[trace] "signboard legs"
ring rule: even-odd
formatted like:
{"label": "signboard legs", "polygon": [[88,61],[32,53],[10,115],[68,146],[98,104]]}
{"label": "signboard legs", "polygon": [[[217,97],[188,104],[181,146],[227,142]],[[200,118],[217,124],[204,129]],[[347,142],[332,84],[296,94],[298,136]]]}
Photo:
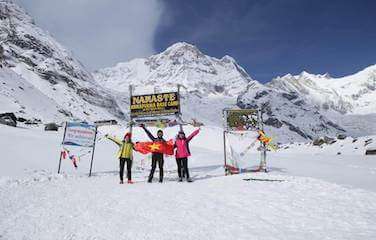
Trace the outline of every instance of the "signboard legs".
{"label": "signboard legs", "polygon": [[[130,110],[130,120],[129,131],[132,135],[133,127],[133,120],[132,115]],[[129,89],[130,101],[132,101],[133,91],[133,85],[129,85]],[[131,106],[131,103],[130,104]]]}
{"label": "signboard legs", "polygon": [[95,148],[97,133],[97,126],[95,129],[95,134],[93,146],[92,151],[92,153],[90,165],[89,177],[90,177],[92,173],[92,169],[94,156]]}
{"label": "signboard legs", "polygon": [[223,131],[223,142],[224,150],[223,148],[224,152],[224,162],[225,174],[226,176],[228,172],[227,167],[227,161],[226,146],[226,131]]}
{"label": "signboard legs", "polygon": [[[60,174],[61,164],[62,157],[62,153],[60,150],[60,156],[58,168],[58,174]],[[66,133],[67,123],[65,123],[65,125],[63,137],[62,144],[64,143]]]}
{"label": "signboard legs", "polygon": [[[260,170],[263,171],[267,172],[266,157],[267,153],[266,152],[266,144],[264,143],[260,143],[261,149],[262,149],[261,153]],[[264,131],[263,120],[263,109],[262,109],[258,111],[259,119],[260,119],[259,124],[259,130],[260,128],[263,132]]]}
{"label": "signboard legs", "polygon": [[[86,123],[65,122],[65,125],[62,144],[60,145],[65,146],[65,145],[69,146],[84,147],[88,147],[92,148],[92,154],[91,158],[90,167],[89,177],[91,176],[94,157],[95,147],[96,138],[97,138],[98,127],[94,125],[90,125]],[[63,157],[63,153],[64,152],[60,151],[60,155],[58,169],[58,174],[60,174],[61,168],[61,164]],[[74,156],[69,155],[69,151],[67,149],[68,153],[68,157],[73,159]]]}
{"label": "signboard legs", "polygon": [[[223,117],[225,124],[223,134],[224,157],[225,173],[226,175],[232,172],[228,166],[230,158],[228,158],[226,151],[231,144],[230,142],[226,142],[226,138],[228,138],[228,134],[238,131],[254,131],[263,130],[263,126],[262,109],[223,109]],[[266,150],[266,144],[260,141],[260,163],[259,170],[267,172],[266,161],[267,154]],[[239,174],[243,171],[239,166]]]}
{"label": "signboard legs", "polygon": [[[181,108],[179,108],[178,119],[179,117],[179,123],[180,121],[179,125],[179,129],[182,133],[183,129],[181,114]],[[179,83],[177,86],[178,98],[179,98],[178,100],[180,104],[180,90],[181,86]]]}

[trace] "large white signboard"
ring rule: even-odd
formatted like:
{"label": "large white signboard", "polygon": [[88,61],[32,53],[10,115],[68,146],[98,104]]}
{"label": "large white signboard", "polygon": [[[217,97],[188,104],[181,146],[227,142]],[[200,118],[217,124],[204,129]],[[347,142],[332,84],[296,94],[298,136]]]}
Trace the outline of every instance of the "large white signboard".
{"label": "large white signboard", "polygon": [[63,145],[67,145],[85,147],[93,147],[96,133],[96,127],[93,125],[87,124],[85,123],[67,122],[65,137],[63,143]]}

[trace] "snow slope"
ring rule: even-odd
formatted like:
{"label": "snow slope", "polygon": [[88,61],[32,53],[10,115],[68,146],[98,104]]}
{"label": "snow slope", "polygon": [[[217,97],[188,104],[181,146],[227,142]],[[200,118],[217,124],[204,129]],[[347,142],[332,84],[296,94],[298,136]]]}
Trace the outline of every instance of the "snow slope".
{"label": "snow slope", "polygon": [[[149,171],[150,159],[137,154],[133,168],[134,185],[119,185],[117,173],[118,162],[115,158],[116,146],[110,142],[102,139],[103,134],[122,136],[126,130],[121,127],[104,127],[100,129],[95,157],[93,177],[88,178],[89,156],[83,157],[78,169],[74,171],[70,161],[63,160],[63,175],[56,174],[62,132],[45,132],[38,128],[13,128],[0,125],[0,145],[5,148],[0,166],[0,239],[207,239],[352,239],[373,239],[376,235],[376,189],[373,183],[376,179],[376,162],[374,157],[363,158],[364,138],[354,143],[350,138],[322,148],[296,143],[278,152],[269,154],[268,162],[271,172],[267,174],[255,173],[224,177],[220,128],[204,127],[201,132],[191,143],[192,156],[189,161],[194,183],[177,183],[175,158],[165,159],[166,178],[164,183],[146,184],[146,178]],[[134,140],[143,140],[147,137],[139,128],[135,128]],[[276,179],[284,182],[242,181],[248,177],[259,179]],[[258,153],[253,150],[249,154],[254,165],[258,165]],[[166,138],[173,138],[177,130],[169,128],[165,132]],[[339,149],[348,149],[340,155],[336,153]],[[194,130],[187,127],[186,132]]]}
{"label": "snow slope", "polygon": [[[4,68],[0,68],[0,82],[1,86],[0,91],[0,112],[13,112],[26,118],[32,118],[38,116],[43,116],[46,118],[43,120],[53,120],[57,117],[53,113],[55,110],[59,111],[59,106],[53,99],[49,98],[27,81],[13,71],[9,69]],[[59,117],[63,117],[62,113]]]}

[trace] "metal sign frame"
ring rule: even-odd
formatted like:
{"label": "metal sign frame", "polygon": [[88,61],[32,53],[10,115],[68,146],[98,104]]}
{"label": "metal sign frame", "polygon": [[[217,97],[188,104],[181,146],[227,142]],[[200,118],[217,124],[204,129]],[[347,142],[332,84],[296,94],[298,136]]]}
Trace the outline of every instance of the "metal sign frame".
{"label": "metal sign frame", "polygon": [[[162,93],[158,93],[138,95],[132,95],[130,99],[130,115],[134,118],[152,117],[159,116],[166,116],[179,114],[181,112],[180,107],[180,103],[179,92],[164,92]],[[148,101],[148,103],[142,102],[143,100]],[[140,101],[138,104],[134,102]]]}
{"label": "metal sign frame", "polygon": [[[224,128],[223,133],[223,143],[224,161],[225,175],[228,175],[230,172],[227,165],[227,161],[228,161],[227,156],[226,149],[227,151],[226,140],[227,134],[233,132],[240,131],[249,132],[253,132],[259,130],[263,130],[263,125],[262,114],[260,110],[258,109],[234,109],[224,108],[223,111]],[[229,128],[228,119],[229,115],[227,114],[232,111],[235,112],[256,112],[257,118],[257,126],[253,126],[252,129],[248,129],[236,130],[230,127]],[[261,152],[260,168],[264,168],[266,172],[266,150],[265,146],[261,143],[260,142],[260,146],[263,150]]]}
{"label": "metal sign frame", "polygon": [[[97,135],[98,130],[98,126],[94,125],[93,126],[95,127],[94,137],[92,146],[77,146],[79,147],[83,147],[92,148],[92,152],[91,157],[89,175],[88,174],[89,178],[92,174],[92,169],[93,165],[95,148]],[[66,144],[64,144],[65,142],[66,137],[67,129],[69,122],[66,122],[65,124],[63,137],[61,145],[63,146],[67,146]],[[59,164],[58,167],[58,174],[60,174],[61,169],[62,153],[60,150]],[[70,146],[72,146],[73,145],[67,145]],[[79,123],[82,124],[84,123]],[[89,125],[88,123],[87,125]]]}
{"label": "metal sign frame", "polygon": [[[256,109],[224,109],[225,127],[226,131],[252,131],[260,129],[260,124],[259,126],[260,120],[259,111]],[[241,116],[239,117],[236,119],[237,116]],[[234,119],[231,118],[236,118]],[[256,119],[253,118],[258,118]]]}
{"label": "metal sign frame", "polygon": [[[180,131],[184,130],[183,129],[182,123],[181,125],[182,120],[181,115],[182,117],[181,106],[181,100],[180,93],[181,85],[179,84],[177,84],[177,92],[173,92],[175,93],[177,93],[177,100],[179,104],[178,111],[179,112],[172,114],[156,114],[152,116],[137,116],[139,117],[132,116],[131,112],[131,108],[129,114],[130,123],[129,126],[129,132],[133,133],[132,132],[134,123],[134,119],[136,119],[148,117],[153,117],[160,118],[168,116],[172,116],[175,115],[177,119],[178,119],[180,123],[179,124]],[[130,107],[131,105],[132,97],[134,96],[133,93],[134,86],[133,85],[129,85],[129,93]],[[167,93],[172,93],[172,92],[164,92]],[[144,94],[147,95],[152,95],[150,94]],[[158,93],[161,94],[165,94],[163,93]],[[142,96],[144,95],[139,95]]]}

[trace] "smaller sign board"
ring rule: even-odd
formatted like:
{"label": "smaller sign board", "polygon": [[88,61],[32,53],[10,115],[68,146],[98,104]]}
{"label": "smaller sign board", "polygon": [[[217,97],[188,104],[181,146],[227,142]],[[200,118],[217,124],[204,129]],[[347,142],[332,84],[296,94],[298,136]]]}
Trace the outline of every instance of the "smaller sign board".
{"label": "smaller sign board", "polygon": [[132,96],[130,106],[130,112],[131,118],[145,117],[161,115],[172,115],[180,113],[180,105],[179,96],[178,92],[167,92],[165,93],[151,94]]}
{"label": "smaller sign board", "polygon": [[62,144],[65,145],[77,146],[84,147],[93,147],[94,145],[95,138],[96,134],[96,126],[85,123],[69,122],[67,122],[66,130],[65,132],[65,136]]}
{"label": "smaller sign board", "polygon": [[251,131],[258,130],[259,126],[259,121],[258,110],[254,109],[227,109],[226,111],[225,109],[226,116],[225,114],[226,120],[226,126],[227,130],[236,131]]}

